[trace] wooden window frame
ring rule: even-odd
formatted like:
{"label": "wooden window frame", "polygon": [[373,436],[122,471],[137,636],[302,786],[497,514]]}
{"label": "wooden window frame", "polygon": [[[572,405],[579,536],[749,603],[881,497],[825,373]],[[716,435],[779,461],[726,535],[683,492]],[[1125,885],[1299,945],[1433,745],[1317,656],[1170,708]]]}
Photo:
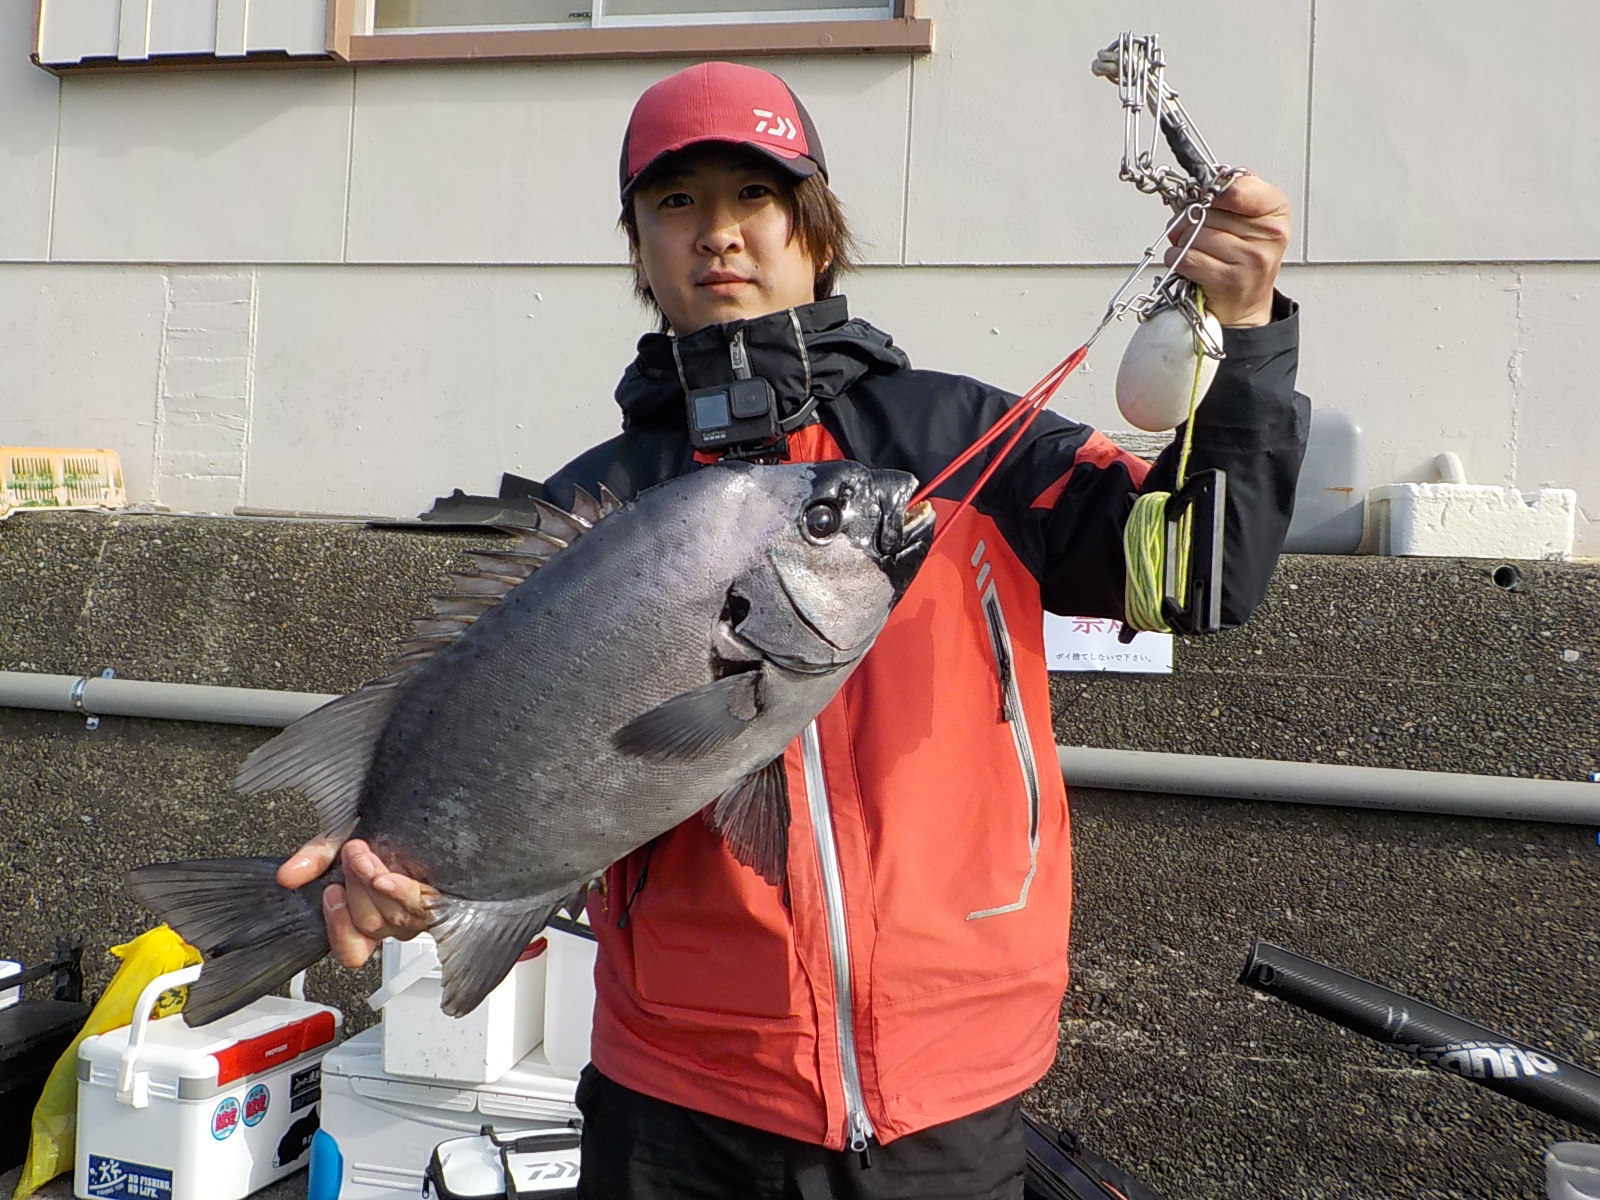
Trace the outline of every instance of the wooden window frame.
{"label": "wooden window frame", "polygon": [[725,24],[658,25],[544,30],[357,34],[357,0],[326,0],[326,56],[292,56],[274,53],[225,58],[212,55],[175,55],[136,60],[89,59],[77,64],[39,63],[40,0],[34,0],[33,59],[38,65],[58,75],[100,72],[465,63],[470,62],[531,62],[595,59],[640,59],[854,53],[929,54],[933,48],[932,19],[918,15],[919,0],[894,0],[894,17],[883,19]]}
{"label": "wooden window frame", "polygon": [[932,20],[917,15],[917,0],[895,0],[895,16],[887,19],[726,24],[660,25],[527,31],[469,31],[442,33],[354,33],[357,0],[328,0],[328,48],[336,59],[351,64],[600,59],[636,59],[676,57],[859,52],[929,53],[932,49]]}

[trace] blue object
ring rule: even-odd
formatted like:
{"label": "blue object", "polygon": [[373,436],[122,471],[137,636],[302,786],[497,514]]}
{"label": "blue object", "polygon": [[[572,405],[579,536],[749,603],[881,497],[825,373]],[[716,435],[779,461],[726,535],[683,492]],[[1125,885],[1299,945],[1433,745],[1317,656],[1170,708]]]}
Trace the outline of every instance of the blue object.
{"label": "blue object", "polygon": [[306,1200],[337,1200],[342,1186],[343,1166],[343,1157],[335,1139],[324,1130],[320,1128],[313,1136],[311,1148]]}

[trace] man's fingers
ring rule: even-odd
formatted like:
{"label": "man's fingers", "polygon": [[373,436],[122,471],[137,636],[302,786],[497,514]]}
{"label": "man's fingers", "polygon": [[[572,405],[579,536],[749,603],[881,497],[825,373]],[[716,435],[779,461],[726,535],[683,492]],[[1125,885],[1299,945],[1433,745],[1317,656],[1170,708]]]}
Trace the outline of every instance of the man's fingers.
{"label": "man's fingers", "polygon": [[319,838],[307,843],[280,866],[277,873],[277,880],[280,885],[291,890],[299,888],[319,877],[332,865],[339,851],[339,843],[328,838]]}
{"label": "man's fingers", "polygon": [[1288,196],[1279,188],[1255,175],[1246,174],[1235,178],[1231,185],[1217,196],[1212,205],[1214,211],[1231,212],[1247,217],[1262,217],[1280,213],[1287,217],[1290,209]]}
{"label": "man's fingers", "polygon": [[323,904],[325,921],[328,931],[330,952],[347,968],[356,969],[365,964],[378,944],[378,940],[367,936],[353,925],[349,914],[347,889],[339,885],[331,885],[324,891]]}
{"label": "man's fingers", "polygon": [[410,877],[390,871],[365,842],[356,840],[346,844],[343,855],[346,874],[347,905],[352,924],[366,935],[379,940],[385,937],[409,937],[426,928],[431,917],[429,900],[437,894],[435,890]]}

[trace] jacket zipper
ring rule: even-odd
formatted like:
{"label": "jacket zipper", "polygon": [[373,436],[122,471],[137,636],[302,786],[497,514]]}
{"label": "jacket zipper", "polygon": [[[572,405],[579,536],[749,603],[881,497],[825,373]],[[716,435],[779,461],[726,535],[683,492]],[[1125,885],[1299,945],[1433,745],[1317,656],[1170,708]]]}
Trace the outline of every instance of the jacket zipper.
{"label": "jacket zipper", "polygon": [[815,721],[808,724],[802,735],[802,754],[808,803],[820,867],[835,990],[835,1007],[843,1086],[847,1112],[846,1135],[849,1149],[863,1156],[863,1165],[868,1165],[868,1140],[876,1133],[866,1113],[855,1040],[853,1016],[853,995],[841,871],[822,769],[819,735]]}
{"label": "jacket zipper", "polygon": [[1040,793],[1038,770],[1014,665],[1014,654],[997,589],[991,580],[985,590],[982,601],[996,662],[1001,691],[1001,716],[1010,727],[1026,788],[1029,808],[1029,838],[1030,864],[1016,901],[1006,905],[970,912],[966,919],[971,920],[1017,911],[1025,907],[1032,881],[1037,871],[1039,852]]}

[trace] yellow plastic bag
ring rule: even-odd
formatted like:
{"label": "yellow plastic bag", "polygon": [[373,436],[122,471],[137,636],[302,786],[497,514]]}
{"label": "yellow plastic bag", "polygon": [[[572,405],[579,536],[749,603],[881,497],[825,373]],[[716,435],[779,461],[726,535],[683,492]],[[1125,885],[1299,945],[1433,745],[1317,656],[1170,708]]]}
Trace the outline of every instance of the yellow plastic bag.
{"label": "yellow plastic bag", "polygon": [[[30,1148],[12,1200],[23,1200],[53,1178],[73,1168],[75,1150],[78,1046],[86,1037],[128,1025],[140,993],[155,977],[201,962],[200,953],[163,924],[109,951],[123,961],[82,1029],[51,1070],[32,1118]],[[179,1011],[188,993],[185,987],[162,993],[151,1013],[152,1020]]]}

